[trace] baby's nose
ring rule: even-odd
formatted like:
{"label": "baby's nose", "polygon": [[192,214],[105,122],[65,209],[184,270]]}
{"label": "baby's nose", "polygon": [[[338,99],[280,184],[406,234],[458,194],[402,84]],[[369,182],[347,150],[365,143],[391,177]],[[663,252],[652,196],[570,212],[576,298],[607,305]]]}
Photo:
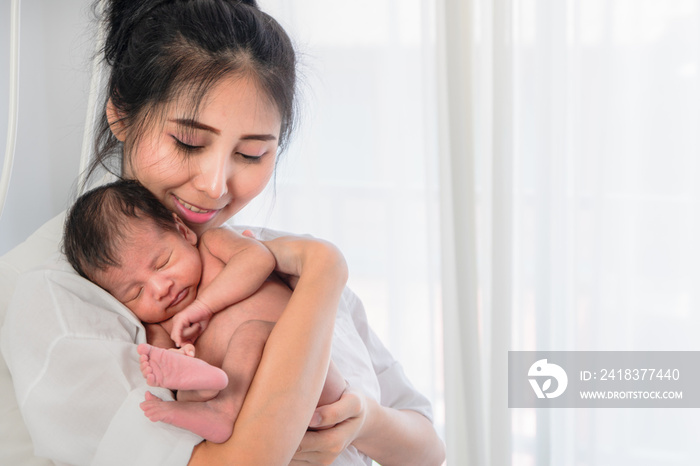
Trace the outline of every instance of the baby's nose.
{"label": "baby's nose", "polygon": [[152,281],[153,288],[157,299],[162,299],[168,296],[173,285],[173,281],[168,277],[157,274],[155,275]]}

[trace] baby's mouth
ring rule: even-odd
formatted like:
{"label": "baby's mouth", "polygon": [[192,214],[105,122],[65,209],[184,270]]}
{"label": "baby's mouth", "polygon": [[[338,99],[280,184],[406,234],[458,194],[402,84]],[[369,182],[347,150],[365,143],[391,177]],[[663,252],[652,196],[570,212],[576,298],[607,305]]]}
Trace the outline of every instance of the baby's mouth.
{"label": "baby's mouth", "polygon": [[186,288],[180,292],[173,300],[168,306],[168,310],[169,309],[175,306],[180,303],[183,299],[185,299],[189,292],[189,288]]}

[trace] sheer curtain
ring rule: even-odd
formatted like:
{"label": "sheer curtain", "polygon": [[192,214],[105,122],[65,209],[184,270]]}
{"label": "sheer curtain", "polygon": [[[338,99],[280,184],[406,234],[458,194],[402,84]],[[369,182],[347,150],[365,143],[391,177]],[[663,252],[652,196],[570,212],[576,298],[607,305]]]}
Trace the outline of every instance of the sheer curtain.
{"label": "sheer curtain", "polygon": [[[448,464],[527,465],[697,465],[700,422],[694,410],[630,409],[507,409],[507,350],[697,350],[700,321],[698,288],[700,248],[700,203],[698,150],[700,45],[700,3],[696,0],[442,0],[439,18],[443,40],[441,112],[447,129],[441,135],[443,161],[441,183],[443,208],[443,257],[455,261],[453,270],[443,264],[445,295],[461,296],[461,300],[445,301],[445,314],[462,332],[446,332],[446,369],[456,379],[482,381],[474,390],[447,391]],[[449,272],[460,272],[467,283],[446,279]],[[478,338],[477,356],[468,356],[474,337]],[[459,288],[476,289],[475,296],[465,296]],[[455,105],[469,105],[469,111],[457,112]],[[457,179],[468,187],[455,189]],[[454,445],[454,439],[462,437],[463,445]]]}
{"label": "sheer curtain", "polygon": [[440,276],[437,174],[437,131],[435,85],[435,2],[418,0],[370,0],[351,2],[329,2],[325,0],[263,0],[258,3],[286,28],[298,47],[302,71],[301,118],[299,130],[279,162],[274,187],[234,219],[237,224],[260,225],[289,232],[307,233],[335,242],[345,254],[350,268],[349,285],[364,302],[371,326],[402,365],[415,386],[433,401],[437,427],[442,432],[444,415],[441,371]]}

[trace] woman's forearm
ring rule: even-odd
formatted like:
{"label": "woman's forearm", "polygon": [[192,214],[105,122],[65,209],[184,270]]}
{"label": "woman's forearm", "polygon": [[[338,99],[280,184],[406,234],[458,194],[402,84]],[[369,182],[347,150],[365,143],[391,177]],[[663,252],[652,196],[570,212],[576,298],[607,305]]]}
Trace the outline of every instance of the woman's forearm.
{"label": "woman's forearm", "polygon": [[[293,270],[294,266],[285,265],[281,272],[299,274],[300,278],[289,302],[269,337],[258,369],[237,419],[232,437],[225,443],[218,445],[204,442],[195,449],[190,464],[252,464],[288,464],[303,437],[321,392],[330,358],[330,348],[337,306],[347,278],[347,268],[341,254],[331,245],[314,241],[303,245],[301,252],[296,252],[300,258],[297,271]],[[297,244],[287,245],[294,248]]]}
{"label": "woman's forearm", "polygon": [[359,436],[353,442],[354,446],[377,462],[385,466],[399,465],[438,466],[444,462],[445,456],[444,444],[437,434],[431,422],[424,416],[414,411],[406,410],[400,410],[384,407],[374,400],[368,399],[368,411],[367,420]]}
{"label": "woman's forearm", "polygon": [[288,304],[269,337],[259,368],[245,402],[236,426],[248,440],[244,445],[251,445],[253,441],[270,451],[255,464],[288,464],[302,439],[320,396],[329,362],[333,331],[338,303],[347,278],[347,268],[342,257],[333,246],[316,242],[306,257],[299,280]]}

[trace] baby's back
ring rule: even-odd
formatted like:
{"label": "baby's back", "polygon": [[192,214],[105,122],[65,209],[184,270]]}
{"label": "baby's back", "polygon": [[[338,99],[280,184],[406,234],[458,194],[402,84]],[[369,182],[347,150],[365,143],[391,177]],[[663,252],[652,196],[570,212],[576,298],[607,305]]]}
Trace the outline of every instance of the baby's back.
{"label": "baby's back", "polygon": [[[213,365],[221,367],[231,336],[242,323],[252,320],[259,320],[273,322],[277,322],[291,296],[292,292],[286,284],[273,274],[253,295],[214,314],[207,327],[195,342],[197,357],[202,359]],[[211,260],[204,260],[202,278],[200,287],[206,287],[220,271],[224,267],[222,263]]]}

